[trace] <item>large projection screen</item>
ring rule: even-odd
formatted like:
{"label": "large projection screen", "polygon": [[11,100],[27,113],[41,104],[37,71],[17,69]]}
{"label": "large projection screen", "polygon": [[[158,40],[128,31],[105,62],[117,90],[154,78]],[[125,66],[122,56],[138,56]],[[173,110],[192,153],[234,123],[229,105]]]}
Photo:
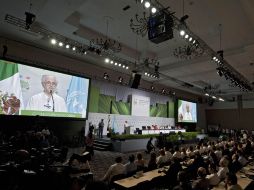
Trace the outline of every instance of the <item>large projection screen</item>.
{"label": "large projection screen", "polygon": [[180,124],[182,122],[189,123],[197,123],[197,104],[193,102],[182,100],[178,99],[177,104],[178,109],[177,110],[177,116],[178,116],[177,120]]}
{"label": "large projection screen", "polygon": [[58,117],[62,117],[86,119],[87,115],[88,96],[89,92],[90,79],[86,78],[43,69],[12,62],[3,60],[0,60],[0,115],[15,115],[38,116]]}

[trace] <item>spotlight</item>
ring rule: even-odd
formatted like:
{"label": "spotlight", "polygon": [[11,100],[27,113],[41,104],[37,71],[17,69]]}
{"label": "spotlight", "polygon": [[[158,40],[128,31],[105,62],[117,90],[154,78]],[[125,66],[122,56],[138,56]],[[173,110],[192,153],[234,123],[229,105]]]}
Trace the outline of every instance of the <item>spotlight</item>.
{"label": "spotlight", "polygon": [[70,47],[70,45],[68,43],[65,47],[67,48],[65,49],[69,49]]}
{"label": "spotlight", "polygon": [[118,83],[122,83],[123,82],[123,78],[121,77],[122,76],[118,77]]}
{"label": "spotlight", "polygon": [[85,51],[84,53],[86,56],[87,52],[87,51]]}
{"label": "spotlight", "polygon": [[126,69],[127,70],[130,68],[127,66]]}
{"label": "spotlight", "polygon": [[190,17],[188,15],[184,15],[184,16],[180,18],[180,22],[182,22],[182,23],[186,21],[184,20],[186,20]]}
{"label": "spotlight", "polygon": [[214,62],[216,59],[215,55],[213,58]]}
{"label": "spotlight", "polygon": [[154,6],[151,10],[151,11],[153,14],[156,13],[157,10]]}
{"label": "spotlight", "polygon": [[192,41],[192,37],[190,37],[189,39],[190,43]]}
{"label": "spotlight", "polygon": [[114,65],[117,66],[117,62],[116,61]]}
{"label": "spotlight", "polygon": [[196,40],[193,40],[193,44],[197,43],[196,42]]}
{"label": "spotlight", "polygon": [[56,43],[56,39],[51,39],[51,44],[55,45]]}
{"label": "spotlight", "polygon": [[144,5],[145,5],[146,8],[149,8],[150,6],[150,2],[146,1]]}
{"label": "spotlight", "polygon": [[119,63],[118,66],[121,67],[121,63]]}
{"label": "spotlight", "polygon": [[26,18],[25,23],[26,21],[26,25],[25,29],[29,30],[31,25],[35,20],[36,16],[34,14],[27,12],[25,12]]}
{"label": "spotlight", "polygon": [[212,96],[213,99],[216,99],[216,96]]}
{"label": "spotlight", "polygon": [[61,47],[63,46],[63,43],[61,42],[60,41],[58,45]]}
{"label": "spotlight", "polygon": [[189,35],[187,33],[185,36],[185,39],[188,39],[189,37]]}
{"label": "spotlight", "polygon": [[181,30],[180,33],[181,36],[184,36],[185,35],[185,31],[183,30]]}
{"label": "spotlight", "polygon": [[125,65],[121,66],[124,68],[125,68]]}
{"label": "spotlight", "polygon": [[114,63],[112,59],[110,62],[112,65]]}
{"label": "spotlight", "polygon": [[152,85],[151,88],[152,91],[156,88]]}
{"label": "spotlight", "polygon": [[72,49],[74,52],[76,49],[75,45]]}
{"label": "spotlight", "polygon": [[110,59],[109,61],[109,58],[105,58],[105,63],[109,63]]}
{"label": "spotlight", "polygon": [[209,96],[209,94],[207,93],[205,93],[205,96]]}
{"label": "spotlight", "polygon": [[226,101],[224,99],[220,98],[219,97],[219,101]]}
{"label": "spotlight", "polygon": [[143,0],[140,1],[142,5],[143,1]]}
{"label": "spotlight", "polygon": [[145,76],[146,75],[149,73],[145,72]]}
{"label": "spotlight", "polygon": [[109,79],[109,75],[105,72],[103,77],[106,81],[107,80]]}

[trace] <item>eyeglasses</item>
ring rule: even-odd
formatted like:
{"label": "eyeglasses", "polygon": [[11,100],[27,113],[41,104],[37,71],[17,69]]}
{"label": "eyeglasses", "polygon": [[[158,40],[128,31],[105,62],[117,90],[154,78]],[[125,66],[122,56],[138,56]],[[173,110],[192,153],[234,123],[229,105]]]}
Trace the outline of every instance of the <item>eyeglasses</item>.
{"label": "eyeglasses", "polygon": [[47,85],[57,86],[57,83],[55,82],[45,81],[44,83]]}

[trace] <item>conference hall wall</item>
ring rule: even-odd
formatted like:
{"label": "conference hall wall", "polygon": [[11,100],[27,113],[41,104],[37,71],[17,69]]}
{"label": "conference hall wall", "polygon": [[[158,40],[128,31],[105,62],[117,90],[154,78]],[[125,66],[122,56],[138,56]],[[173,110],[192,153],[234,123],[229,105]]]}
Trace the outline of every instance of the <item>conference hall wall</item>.
{"label": "conference hall wall", "polygon": [[[107,127],[109,122],[108,115],[110,115],[110,127],[114,129],[115,132],[122,133],[123,131],[124,122],[127,121],[132,126],[140,128],[143,126],[159,125],[158,126],[168,125],[172,126],[175,125],[174,112],[174,102],[170,97],[144,91],[136,89],[132,89],[128,87],[120,85],[111,84],[105,82],[92,80],[92,83],[90,93],[89,110],[88,121],[85,123],[87,128],[90,121],[97,127],[101,119],[104,119],[105,123],[104,134],[106,134]],[[137,95],[143,97],[149,97],[150,101],[149,116],[138,116],[131,113],[131,95]]]}
{"label": "conference hall wall", "polygon": [[216,103],[211,107],[207,107],[206,110],[207,125],[218,125],[222,128],[237,129],[244,129],[253,130],[253,126],[254,120],[253,118],[254,114],[254,101],[243,101],[242,103],[236,102],[230,102]]}

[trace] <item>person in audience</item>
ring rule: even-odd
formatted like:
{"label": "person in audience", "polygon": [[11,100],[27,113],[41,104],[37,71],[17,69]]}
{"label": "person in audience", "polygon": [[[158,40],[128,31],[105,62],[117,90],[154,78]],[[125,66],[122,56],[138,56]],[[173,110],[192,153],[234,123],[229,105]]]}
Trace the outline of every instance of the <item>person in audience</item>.
{"label": "person in audience", "polygon": [[228,173],[226,177],[225,184],[226,182],[226,189],[229,190],[243,190],[241,186],[238,184],[237,183],[237,176],[235,174],[229,173]]}
{"label": "person in audience", "polygon": [[166,176],[167,184],[169,188],[171,188],[177,185],[177,176],[178,172],[182,171],[182,167],[180,163],[180,161],[177,157],[173,157],[172,159],[173,163],[170,165],[169,169],[165,172]]}
{"label": "person in audience", "polygon": [[212,187],[218,185],[220,181],[220,178],[219,178],[217,173],[216,166],[215,164],[209,164],[208,169],[208,170],[210,174],[205,177],[209,180],[209,185]]}
{"label": "person in audience", "polygon": [[44,111],[63,112],[67,112],[66,104],[64,98],[61,97],[56,93],[57,89],[58,82],[55,76],[51,75],[42,75],[41,82],[43,88],[43,92],[41,92],[38,94],[32,96],[29,100],[26,107],[27,110],[37,110]]}
{"label": "person in audience", "polygon": [[177,179],[179,183],[180,184],[176,186],[172,189],[175,190],[192,190],[192,187],[190,183],[189,182],[186,172],[182,171],[180,171],[179,173],[178,171]]}
{"label": "person in audience", "polygon": [[136,167],[137,165],[137,170],[139,171],[144,169],[145,167],[145,159],[144,161],[143,157],[141,153],[137,153],[137,157],[136,155],[137,159],[135,161]]}
{"label": "person in audience", "polygon": [[242,166],[243,167],[247,165],[248,161],[244,156],[241,150],[238,150],[237,153],[239,157],[238,160]]}
{"label": "person in audience", "polygon": [[229,164],[228,160],[225,156],[223,157],[222,157],[219,163],[219,171],[217,172],[218,176],[219,177],[221,181],[225,179],[226,178],[226,174],[229,172],[228,165]]}
{"label": "person in audience", "polygon": [[193,146],[191,146],[187,149],[186,153],[189,158],[193,158],[194,157]]}
{"label": "person in audience", "polygon": [[125,172],[126,176],[132,176],[134,173],[135,175],[135,173],[137,169],[137,165],[133,162],[135,161],[135,157],[133,154],[129,156],[129,162],[123,166],[125,166]]}
{"label": "person in audience", "polygon": [[72,175],[74,173],[86,173],[91,171],[90,165],[88,160],[90,159],[86,156],[81,156],[77,154],[73,154],[70,158],[68,164],[71,170]]}
{"label": "person in audience", "polygon": [[159,151],[159,155],[156,159],[156,163],[158,167],[163,167],[167,161],[167,156],[166,158],[164,149],[162,149]]}
{"label": "person in audience", "polygon": [[179,148],[177,145],[175,148],[175,153],[174,151],[173,157],[175,157],[180,160],[182,159],[182,156],[180,150],[179,152]]}
{"label": "person in audience", "polygon": [[125,167],[122,163],[122,157],[120,156],[115,159],[115,164],[111,165],[108,169],[106,173],[102,179],[102,181],[107,181],[108,183],[109,184],[110,184],[112,177],[120,174],[124,174],[125,172]]}
{"label": "person in audience", "polygon": [[149,141],[147,143],[146,148],[146,150],[147,148],[146,153],[150,154],[151,151],[156,149],[155,148],[155,147],[152,142],[153,141],[153,137],[150,137]]}
{"label": "person in audience", "polygon": [[156,159],[156,153],[154,152],[153,151],[150,155],[150,159],[148,163],[148,171],[149,171],[153,170],[157,168]]}
{"label": "person in audience", "polygon": [[236,153],[232,155],[232,163],[230,163],[228,168],[229,168],[230,173],[235,173],[241,169],[242,167],[241,163],[238,161],[239,157]]}
{"label": "person in audience", "polygon": [[169,146],[167,146],[163,149],[165,150],[166,162],[170,162],[170,160],[171,160],[173,156],[171,152],[170,153],[170,149]]}
{"label": "person in audience", "polygon": [[198,176],[197,180],[193,181],[192,186],[193,190],[208,190],[209,188],[209,182],[207,178],[206,180],[206,169],[202,167],[199,167],[197,172],[197,176]]}
{"label": "person in audience", "polygon": [[89,131],[89,132],[86,137],[85,140],[86,147],[86,151],[88,151],[92,157],[94,154],[94,146],[93,148],[94,141],[94,137],[92,131]]}

